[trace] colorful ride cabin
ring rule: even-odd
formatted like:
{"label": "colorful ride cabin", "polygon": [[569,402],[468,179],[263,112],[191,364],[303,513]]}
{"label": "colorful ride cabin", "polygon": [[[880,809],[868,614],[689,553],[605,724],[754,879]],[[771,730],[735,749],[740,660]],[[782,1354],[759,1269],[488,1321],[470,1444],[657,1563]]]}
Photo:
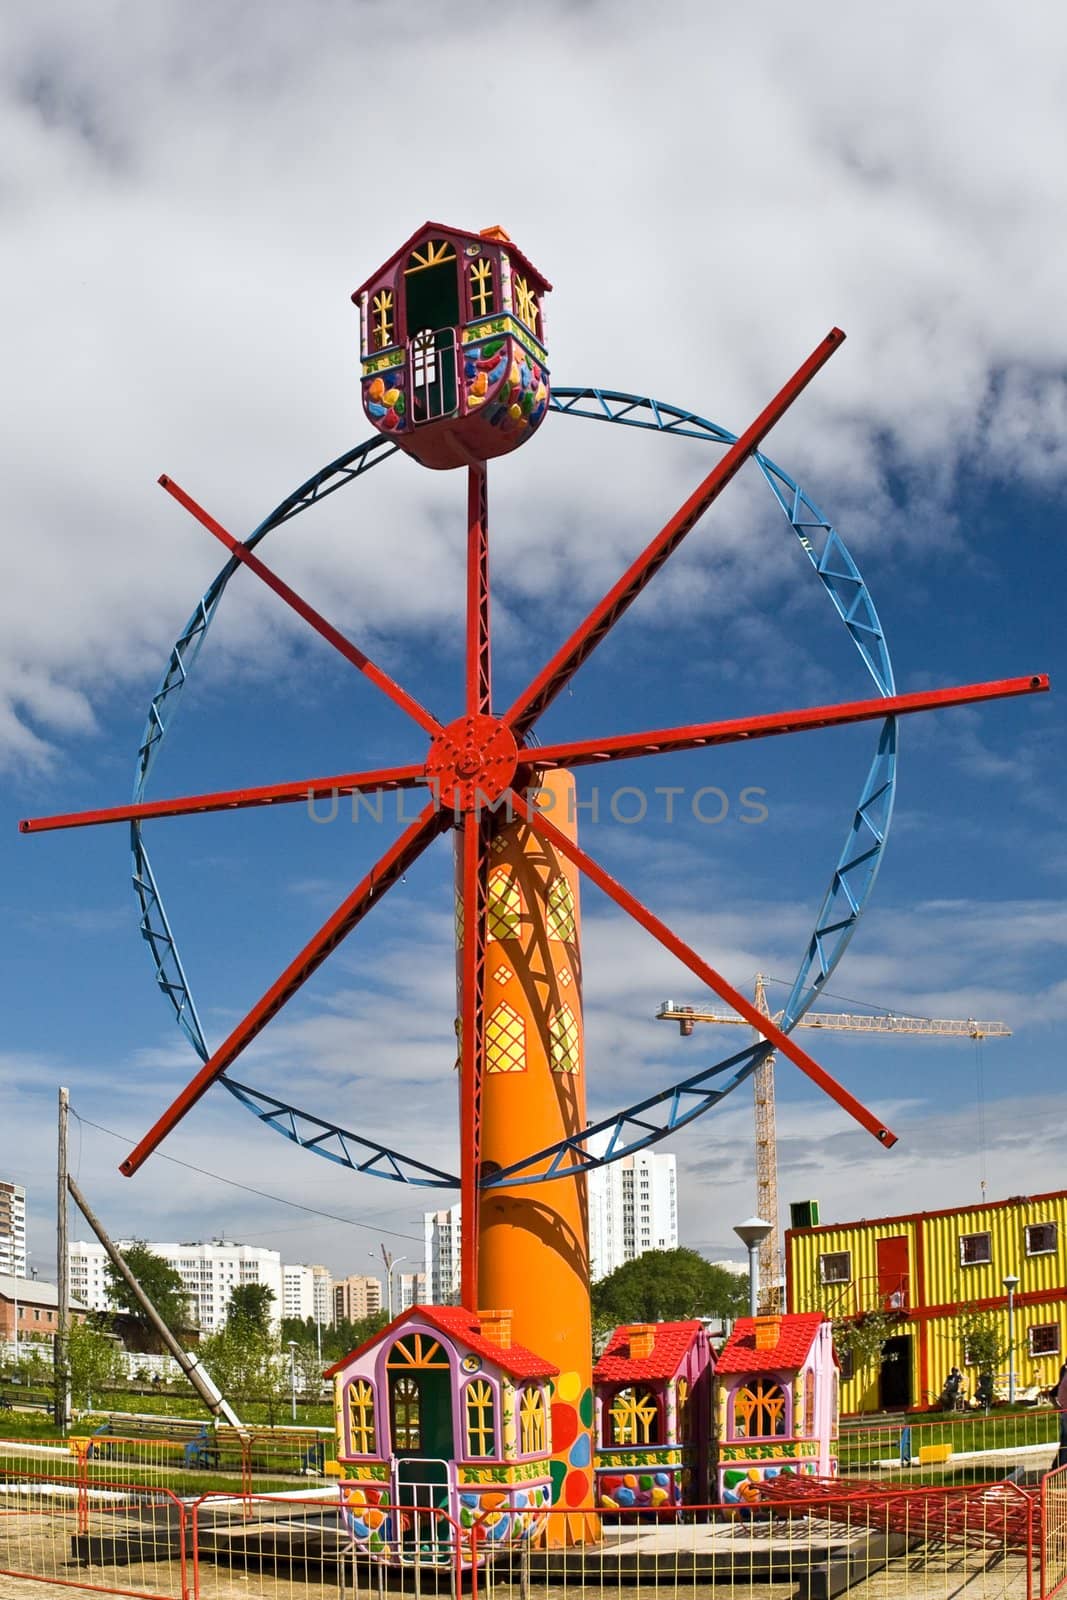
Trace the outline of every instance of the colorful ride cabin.
{"label": "colorful ride cabin", "polygon": [[756,1500],[760,1481],[783,1473],[814,1474],[824,1478],[837,1475],[837,1463],[834,1447],[838,1424],[838,1372],[832,1344],[831,1321],[820,1312],[738,1318],[717,1360],[716,1374],[717,1501],[730,1506]]}
{"label": "colorful ride cabin", "polygon": [[619,1326],[594,1369],[597,1450],[596,1473],[598,1504],[607,1511],[650,1507],[667,1513],[684,1503],[707,1503],[711,1388],[714,1360],[706,1329],[699,1320]]}
{"label": "colorful ride cabin", "polygon": [[427,222],[352,294],[361,314],[362,400],[371,423],[428,468],[443,469],[473,464],[510,451],[530,437],[543,419],[549,403],[549,379],[544,327],[544,297],[552,287],[498,226],[474,233]]}
{"label": "colorful ride cabin", "polygon": [[338,1458],[343,1474],[341,1492],[349,1528],[358,1547],[389,1564],[451,1558],[456,1527],[475,1531],[460,1542],[463,1552],[487,1541],[516,1541],[531,1537],[541,1526],[551,1499],[550,1381],[559,1369],[511,1340],[511,1312],[471,1312],[459,1307],[419,1305],[405,1312],[326,1372],[334,1379]]}

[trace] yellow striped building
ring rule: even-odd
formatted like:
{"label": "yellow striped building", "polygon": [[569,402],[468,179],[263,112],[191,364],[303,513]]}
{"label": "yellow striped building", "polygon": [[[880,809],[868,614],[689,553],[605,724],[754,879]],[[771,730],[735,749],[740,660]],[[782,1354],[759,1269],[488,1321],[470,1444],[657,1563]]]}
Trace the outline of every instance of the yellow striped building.
{"label": "yellow striped building", "polygon": [[[1016,1395],[1055,1384],[1067,1352],[1067,1190],[949,1210],[792,1229],[786,1231],[786,1295],[790,1312],[820,1310],[835,1318],[858,1318],[876,1310],[892,1317],[881,1363],[850,1376],[846,1362],[842,1375],[842,1410],[847,1413],[876,1410],[919,1409],[935,1404],[952,1365],[962,1368],[967,1389],[973,1395],[978,1373],[967,1364],[963,1320],[974,1311],[991,1313],[1007,1347],[1009,1340],[1009,1294],[1004,1280],[1014,1278],[1011,1312]],[[1007,1387],[1008,1358],[996,1377],[998,1392]]]}

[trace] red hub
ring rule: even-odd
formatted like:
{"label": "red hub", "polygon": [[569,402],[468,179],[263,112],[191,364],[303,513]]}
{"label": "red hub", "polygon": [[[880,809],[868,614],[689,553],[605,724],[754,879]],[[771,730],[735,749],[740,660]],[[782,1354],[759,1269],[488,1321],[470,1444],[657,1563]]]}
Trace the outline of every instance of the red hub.
{"label": "red hub", "polygon": [[518,746],[509,726],[503,721],[488,715],[477,714],[458,718],[442,730],[432,741],[425,767],[441,808],[469,812],[496,801],[513,784],[518,762]]}

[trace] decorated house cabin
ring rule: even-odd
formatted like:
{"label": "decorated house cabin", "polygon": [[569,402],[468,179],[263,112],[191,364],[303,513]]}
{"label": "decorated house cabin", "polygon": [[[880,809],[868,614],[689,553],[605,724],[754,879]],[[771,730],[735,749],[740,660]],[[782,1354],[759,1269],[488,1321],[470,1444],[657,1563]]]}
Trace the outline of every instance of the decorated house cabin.
{"label": "decorated house cabin", "polygon": [[357,1544],[382,1561],[399,1564],[434,1551],[447,1561],[452,1524],[476,1528],[475,1540],[522,1540],[536,1531],[551,1500],[549,1384],[559,1369],[511,1340],[511,1312],[471,1312],[457,1306],[413,1306],[330,1369],[325,1376],[334,1378],[338,1460],[343,1474],[341,1490],[350,1530]]}
{"label": "decorated house cabin", "polygon": [[426,222],[351,296],[360,309],[363,405],[372,424],[427,467],[442,469],[466,465],[508,452],[532,435],[548,409],[549,385],[544,327],[544,297],[552,287],[498,226],[473,233]]}
{"label": "decorated house cabin", "polygon": [[834,1449],[838,1420],[838,1375],[829,1319],[820,1312],[739,1318],[716,1362],[717,1499],[726,1505],[758,1499],[759,1480],[789,1472],[830,1477],[838,1472]]}
{"label": "decorated house cabin", "polygon": [[666,1512],[684,1503],[707,1503],[711,1384],[714,1363],[706,1329],[701,1322],[694,1320],[619,1326],[594,1369],[597,1451],[596,1477],[599,1506],[607,1510],[653,1507]]}

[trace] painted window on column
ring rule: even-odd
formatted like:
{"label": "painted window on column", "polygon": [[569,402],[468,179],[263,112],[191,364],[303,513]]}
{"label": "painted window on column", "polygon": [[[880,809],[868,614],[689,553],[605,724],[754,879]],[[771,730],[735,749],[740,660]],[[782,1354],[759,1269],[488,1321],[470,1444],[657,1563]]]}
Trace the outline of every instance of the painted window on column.
{"label": "painted window on column", "polygon": [[502,1002],[490,1015],[486,1024],[486,1073],[501,1073],[522,1072],[526,1071],[526,1056],[525,1025],[522,1018],[506,1003]]}
{"label": "painted window on column", "polygon": [[521,934],[523,906],[521,893],[513,869],[501,866],[490,874],[488,885],[487,931],[490,938],[502,940],[519,938]]}
{"label": "painted window on column", "polygon": [[561,874],[554,878],[548,889],[546,922],[548,937],[572,944],[576,936],[575,902],[571,886],[566,877]]}
{"label": "painted window on column", "polygon": [[551,1070],[556,1073],[576,1074],[579,1069],[579,1031],[575,1015],[567,1005],[563,1005],[551,1017],[549,1023],[549,1050]]}

